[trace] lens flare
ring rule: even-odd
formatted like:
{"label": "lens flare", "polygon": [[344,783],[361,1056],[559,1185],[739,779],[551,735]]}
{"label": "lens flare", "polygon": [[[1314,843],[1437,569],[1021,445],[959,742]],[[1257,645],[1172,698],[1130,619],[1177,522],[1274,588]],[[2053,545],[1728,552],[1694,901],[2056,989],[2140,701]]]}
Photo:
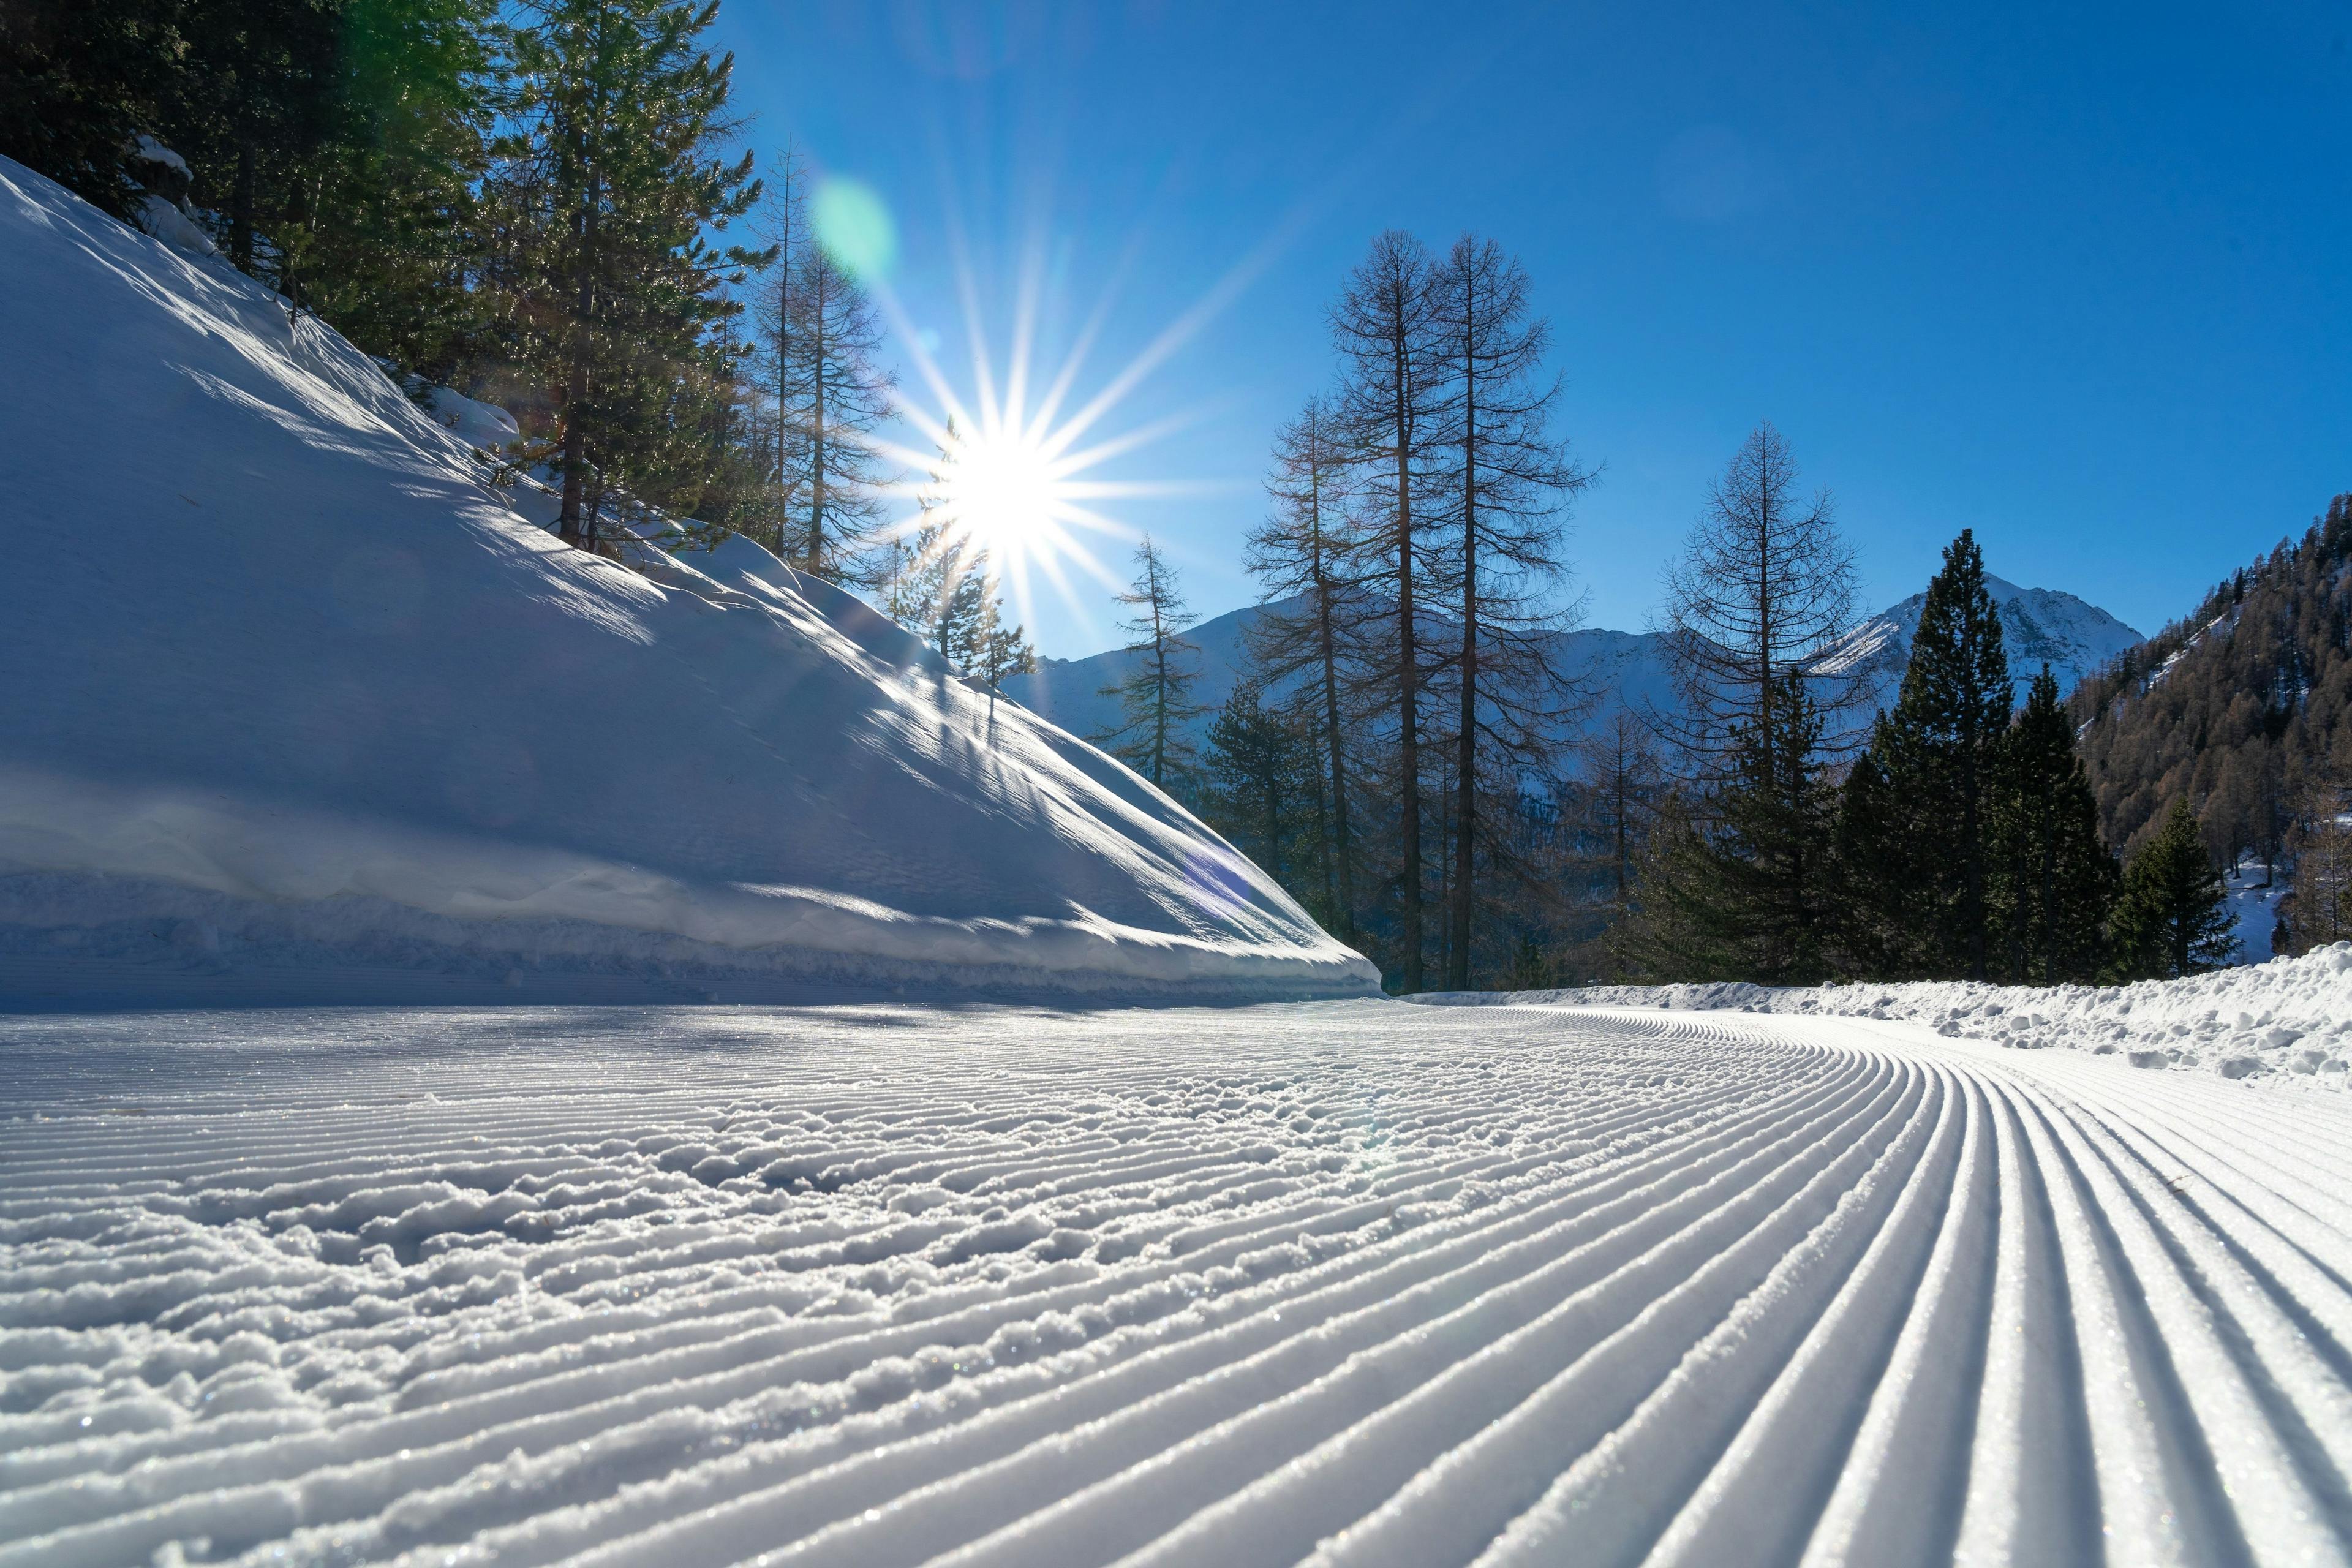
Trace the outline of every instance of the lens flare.
{"label": "lens flare", "polygon": [[877,284],[888,274],[897,252],[897,229],[887,205],[877,191],[855,179],[830,177],[820,184],[811,205],[811,222],[818,243],[835,265],[869,288]]}

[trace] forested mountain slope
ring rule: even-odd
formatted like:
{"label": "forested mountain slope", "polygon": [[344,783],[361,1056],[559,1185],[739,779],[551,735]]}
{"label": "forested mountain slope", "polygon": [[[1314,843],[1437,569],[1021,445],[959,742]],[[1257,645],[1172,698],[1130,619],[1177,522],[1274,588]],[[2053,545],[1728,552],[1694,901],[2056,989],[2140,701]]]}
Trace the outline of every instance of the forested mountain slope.
{"label": "forested mountain slope", "polygon": [[2083,750],[2111,844],[2135,847],[2173,799],[2185,794],[2199,813],[2208,848],[2223,860],[2280,857],[2298,819],[2341,811],[2340,791],[2352,783],[2352,495],[2338,495],[2299,541],[2287,541],[2217,586],[2193,614],[2166,628],[2080,687],[2073,699]]}

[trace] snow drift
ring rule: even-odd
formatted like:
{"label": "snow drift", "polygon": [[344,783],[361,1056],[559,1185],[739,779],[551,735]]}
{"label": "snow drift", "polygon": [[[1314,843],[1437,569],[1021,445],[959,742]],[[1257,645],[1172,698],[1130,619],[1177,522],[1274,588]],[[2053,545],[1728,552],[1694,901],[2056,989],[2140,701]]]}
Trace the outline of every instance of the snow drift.
{"label": "snow drift", "polygon": [[411,403],[351,344],[222,266],[128,229],[19,166],[0,159],[0,477],[13,556],[0,593],[0,953],[160,958],[205,971],[337,963],[513,973],[660,965],[814,978],[1281,995],[1372,991],[1375,971],[1327,936],[1271,880],[1171,800],[1112,761],[1006,702],[992,706],[906,632],[742,541],[644,575],[562,547],[486,484],[466,441]]}
{"label": "snow drift", "polygon": [[1865,983],[1812,987],[1770,987],[1744,983],[1591,986],[1543,992],[1433,994],[1412,1000],[1440,1005],[1560,1005],[1829,1015],[1922,1023],[1945,1035],[2021,1048],[2062,1047],[2122,1057],[2135,1068],[2200,1069],[2231,1079],[2269,1076],[2340,1089],[2352,1083],[2352,943],[2337,943],[2301,955],[2179,979],[2110,986],[2063,985],[2044,988],[1963,982]]}

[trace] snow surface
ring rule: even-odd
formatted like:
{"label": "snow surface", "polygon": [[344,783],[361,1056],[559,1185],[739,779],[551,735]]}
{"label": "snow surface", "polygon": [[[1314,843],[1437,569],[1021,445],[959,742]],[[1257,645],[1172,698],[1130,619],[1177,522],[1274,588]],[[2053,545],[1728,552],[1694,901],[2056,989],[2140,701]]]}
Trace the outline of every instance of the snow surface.
{"label": "snow surface", "polygon": [[493,490],[471,451],[490,413],[445,399],[446,429],[347,342],[251,282],[135,232],[0,159],[0,482],[13,544],[0,605],[0,994],[180,991],[217,1000],[265,1001],[304,972],[527,981],[545,971],[686,975],[688,994],[746,976],[1258,995],[1361,994],[1378,987],[1371,966],[1326,936],[1276,885],[1173,802],[1093,749],[967,686],[895,626],[745,542],[635,571],[562,547],[515,509],[548,510],[530,486]]}
{"label": "snow surface", "polygon": [[2183,980],[2115,986],[2008,986],[1961,982],[1865,983],[1816,987],[1769,987],[1743,983],[1591,986],[1543,992],[1429,994],[1412,1000],[1435,1005],[1576,1005],[1844,1016],[1918,1022],[1939,1032],[2022,1049],[2054,1047],[2122,1057],[2134,1068],[2201,1069],[2232,1079],[2266,1075],[2341,1091],[2352,1076],[2352,943],[2338,943],[2296,957],[2232,967]]}
{"label": "snow surface", "polygon": [[11,1088],[0,1145],[0,1568],[142,1563],[1162,1564],[2344,1563],[2352,1547],[2352,1102],[2053,1052],[2010,1052],[1881,1020],[1518,1007],[1445,1010],[1366,1001],[1211,1011],[1070,1012],[992,1007],[216,1013],[18,1020],[0,1043]]}
{"label": "snow surface", "polygon": [[2239,945],[2239,959],[2245,963],[2264,963],[2273,956],[2273,945],[2277,925],[2279,906],[2291,889],[2289,883],[2273,876],[2266,880],[2258,864],[2249,863],[2231,872],[2226,879],[2228,902],[2231,916],[2233,935]]}

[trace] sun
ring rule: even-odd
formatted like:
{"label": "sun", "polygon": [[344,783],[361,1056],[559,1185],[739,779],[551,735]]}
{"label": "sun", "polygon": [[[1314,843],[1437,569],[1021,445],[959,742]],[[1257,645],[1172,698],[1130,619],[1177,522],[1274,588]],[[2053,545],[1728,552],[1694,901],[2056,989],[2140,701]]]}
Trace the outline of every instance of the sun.
{"label": "sun", "polygon": [[1097,549],[1140,538],[1140,530],[1118,513],[1123,503],[1231,495],[1233,483],[1114,477],[1141,450],[1204,416],[1204,408],[1183,409],[1108,437],[1094,433],[1150,374],[1214,315],[1255,268],[1240,267],[1201,301],[1172,318],[1135,357],[1083,402],[1075,397],[1083,363],[1107,321],[1112,296],[1107,293],[1051,376],[1036,375],[1045,276],[1043,246],[1032,246],[1023,268],[1005,362],[991,353],[975,279],[963,262],[958,268],[971,353],[967,394],[959,394],[936,358],[937,335],[918,330],[887,284],[877,282],[875,295],[900,343],[908,345],[929,396],[906,399],[895,410],[915,441],[874,439],[869,444],[903,476],[887,488],[903,510],[882,531],[895,551],[914,542],[954,578],[976,570],[1002,577],[1019,618],[1033,623],[1036,593],[1050,590],[1083,622],[1091,624],[1088,598],[1126,587]]}
{"label": "sun", "polygon": [[1072,497],[1065,491],[1068,472],[1050,457],[1041,443],[1020,431],[996,431],[966,437],[950,434],[929,496],[938,520],[970,535],[973,542],[1000,560],[1024,557],[1055,541],[1063,524],[1071,521]]}

